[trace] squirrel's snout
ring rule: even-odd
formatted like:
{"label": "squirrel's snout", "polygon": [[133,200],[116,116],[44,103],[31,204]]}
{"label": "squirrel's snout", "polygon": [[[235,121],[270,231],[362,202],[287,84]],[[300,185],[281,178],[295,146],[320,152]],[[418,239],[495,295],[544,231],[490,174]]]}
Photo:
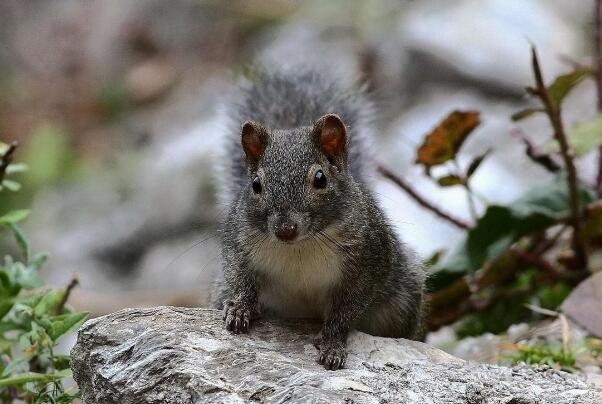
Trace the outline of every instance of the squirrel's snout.
{"label": "squirrel's snout", "polygon": [[294,222],[284,221],[286,222],[281,222],[276,224],[274,232],[276,236],[279,240],[288,242],[293,241],[298,237],[298,225]]}

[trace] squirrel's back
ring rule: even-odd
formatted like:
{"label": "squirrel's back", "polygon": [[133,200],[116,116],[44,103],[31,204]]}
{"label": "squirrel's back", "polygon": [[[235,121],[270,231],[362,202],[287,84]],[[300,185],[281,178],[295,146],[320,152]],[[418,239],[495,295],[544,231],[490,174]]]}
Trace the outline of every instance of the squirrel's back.
{"label": "squirrel's back", "polygon": [[228,114],[230,118],[225,150],[229,158],[223,160],[228,162],[227,173],[232,188],[228,190],[229,199],[239,191],[248,181],[245,166],[245,157],[240,145],[240,125],[247,120],[259,122],[267,127],[275,129],[288,129],[313,125],[315,121],[326,114],[331,113],[338,115],[346,125],[349,132],[349,171],[356,181],[366,184],[368,155],[372,112],[371,104],[366,100],[362,91],[352,85],[348,86],[326,73],[315,70],[295,70],[267,71],[263,70],[255,73],[237,92]]}

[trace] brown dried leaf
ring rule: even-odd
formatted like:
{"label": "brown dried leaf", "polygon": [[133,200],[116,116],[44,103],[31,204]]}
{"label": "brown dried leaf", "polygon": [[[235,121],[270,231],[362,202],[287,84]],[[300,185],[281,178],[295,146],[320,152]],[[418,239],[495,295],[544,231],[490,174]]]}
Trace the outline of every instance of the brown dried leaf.
{"label": "brown dried leaf", "polygon": [[468,136],[480,123],[479,112],[475,111],[453,111],[426,137],[424,142],[417,151],[417,157],[416,162],[423,165],[427,168],[443,163],[454,158],[465,140]]}

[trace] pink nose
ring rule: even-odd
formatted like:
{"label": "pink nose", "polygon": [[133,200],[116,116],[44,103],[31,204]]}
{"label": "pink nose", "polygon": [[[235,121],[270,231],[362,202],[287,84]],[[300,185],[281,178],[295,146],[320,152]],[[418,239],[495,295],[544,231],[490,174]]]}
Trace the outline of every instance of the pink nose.
{"label": "pink nose", "polygon": [[297,223],[288,222],[284,222],[278,224],[275,229],[275,234],[278,239],[282,241],[292,241],[296,239],[298,235],[297,227]]}

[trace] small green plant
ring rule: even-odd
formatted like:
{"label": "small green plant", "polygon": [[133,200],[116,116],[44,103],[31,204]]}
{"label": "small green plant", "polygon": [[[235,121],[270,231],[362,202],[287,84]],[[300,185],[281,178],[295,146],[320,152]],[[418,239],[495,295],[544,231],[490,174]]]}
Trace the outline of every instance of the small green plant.
{"label": "small green plant", "polygon": [[[88,313],[72,311],[66,304],[71,289],[77,284],[75,280],[64,289],[45,289],[38,272],[48,258],[45,254],[32,254],[29,243],[19,224],[30,212],[26,210],[12,210],[0,216],[0,230],[14,236],[20,256],[16,257],[6,255],[0,264],[0,402],[9,403],[18,400],[30,403],[71,403],[77,396],[77,392],[67,390],[62,382],[71,376],[68,356],[56,354],[55,349],[60,338],[78,327],[87,317]],[[7,145],[0,143],[0,196],[7,191],[18,191],[20,187],[17,181],[5,178],[15,173],[25,171],[25,166],[11,163],[16,144]]]}
{"label": "small green plant", "polygon": [[524,345],[520,344],[517,345],[518,351],[516,354],[510,356],[510,360],[515,364],[520,363],[525,363],[529,365],[539,364],[570,371],[574,370],[574,366],[576,361],[574,353],[570,349],[566,349],[561,347],[556,348],[552,346],[543,344],[533,345]]}

